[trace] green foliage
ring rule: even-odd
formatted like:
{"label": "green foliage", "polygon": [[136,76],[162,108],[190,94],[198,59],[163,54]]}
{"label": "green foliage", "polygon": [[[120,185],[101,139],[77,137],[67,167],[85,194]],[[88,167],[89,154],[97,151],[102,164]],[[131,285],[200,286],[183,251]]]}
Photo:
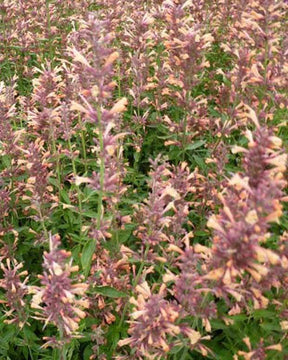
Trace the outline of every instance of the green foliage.
{"label": "green foliage", "polygon": [[[221,359],[244,359],[243,354],[263,347],[266,359],[284,360],[288,355],[287,325],[285,321],[288,307],[286,271],[288,259],[286,245],[288,228],[287,205],[281,205],[277,191],[288,192],[284,185],[275,190],[275,196],[260,224],[264,229],[258,245],[277,254],[283,263],[253,259],[268,269],[266,275],[255,280],[246,267],[236,279],[235,290],[248,278],[268,302],[265,307],[244,298],[251,291],[248,279],[246,293],[239,300],[231,291],[228,295],[216,286],[217,276],[208,283],[213,255],[230,250],[217,248],[222,232],[206,226],[211,214],[222,216],[226,225],[241,220],[241,214],[232,214],[226,199],[233,173],[245,178],[245,153],[254,146],[246,131],[258,130],[257,121],[284,141],[275,151],[284,154],[288,150],[287,105],[287,63],[281,38],[285,36],[284,3],[277,6],[269,0],[265,14],[252,2],[244,9],[241,1],[225,2],[227,8],[213,2],[176,2],[178,6],[157,1],[66,1],[39,0],[1,4],[0,89],[0,359],[39,360],[77,360],[127,358],[182,360]],[[180,301],[175,286],[183,271],[183,253],[200,245],[214,250],[210,254],[198,251],[196,268],[191,265],[187,278],[189,302],[201,294],[203,304],[215,304],[216,312],[211,319],[192,312]],[[49,295],[36,306],[34,291],[40,296],[56,272],[70,276],[65,292],[53,302],[74,306],[74,332],[56,325],[64,320],[65,306],[57,321],[47,314]],[[271,182],[280,182],[286,176],[284,162],[271,177]],[[194,343],[185,332],[185,326],[203,337]],[[50,242],[57,233],[61,239],[57,255]],[[88,285],[84,295],[73,291],[78,285]],[[275,155],[271,144],[259,144],[268,147],[267,160]],[[272,207],[277,222],[265,221]],[[61,256],[68,257],[64,267],[59,266]],[[57,346],[44,346],[48,340],[59,342]],[[231,151],[235,145],[245,148],[238,153]],[[43,256],[54,260],[43,266]],[[280,352],[268,347],[281,344]],[[235,252],[231,245],[231,269]],[[175,305],[175,320],[169,312]],[[127,337],[132,342],[118,346]],[[266,205],[254,205],[259,212]],[[250,338],[251,348],[242,340]],[[265,172],[276,164],[266,164]],[[248,201],[243,195],[238,205]],[[145,314],[157,313],[146,320]],[[262,230],[254,228],[255,237]],[[196,273],[200,277],[190,284]],[[249,110],[255,111],[256,121]],[[80,307],[81,301],[90,305]],[[210,328],[203,320],[210,320]]]}

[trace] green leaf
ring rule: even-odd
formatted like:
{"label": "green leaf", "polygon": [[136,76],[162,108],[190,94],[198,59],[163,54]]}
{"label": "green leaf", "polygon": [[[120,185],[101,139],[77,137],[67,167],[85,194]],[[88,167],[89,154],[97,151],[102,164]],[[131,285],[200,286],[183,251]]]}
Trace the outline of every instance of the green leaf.
{"label": "green leaf", "polygon": [[128,240],[132,233],[132,229],[128,229],[130,228],[127,229],[118,231],[119,235],[119,240],[121,243],[125,243]]}
{"label": "green leaf", "polygon": [[183,348],[183,346],[176,346],[172,347],[172,349],[170,350],[170,354],[176,354],[180,352]]}
{"label": "green leaf", "polygon": [[95,240],[89,240],[84,246],[81,258],[81,263],[84,271],[85,277],[87,277],[89,273],[91,265],[93,255],[95,251],[96,245],[96,244]]}
{"label": "green leaf", "polygon": [[49,183],[56,187],[58,187],[58,183],[56,179],[51,177],[49,177]]}
{"label": "green leaf", "polygon": [[10,157],[7,155],[2,155],[2,158],[1,158],[3,165],[7,168],[9,168],[10,164],[11,160],[10,162]]}
{"label": "green leaf", "polygon": [[281,331],[281,328],[279,324],[273,324],[266,322],[265,323],[261,323],[260,326],[265,330],[270,331],[268,332],[273,331]]}
{"label": "green leaf", "polygon": [[98,217],[98,213],[93,211],[88,210],[82,213],[83,216],[96,219]]}
{"label": "green leaf", "polygon": [[22,350],[22,352],[25,358],[25,360],[28,360],[29,358],[29,352],[27,347],[23,347]]}
{"label": "green leaf", "polygon": [[108,359],[112,359],[112,355],[118,344],[118,342],[120,338],[120,333],[122,333],[122,327],[120,330],[119,326],[118,328],[119,324],[115,323],[110,326],[109,325],[109,330],[107,334],[107,350],[104,352],[108,354]]}
{"label": "green leaf", "polygon": [[100,286],[98,287],[94,287],[93,289],[95,292],[104,296],[110,297],[112,298],[127,297],[128,295],[123,292],[119,291],[114,288],[107,286]]}
{"label": "green leaf", "polygon": [[87,345],[85,348],[83,355],[83,359],[85,360],[89,360],[91,355],[93,354],[93,352],[91,348],[91,345]]}
{"label": "green leaf", "polygon": [[264,309],[258,309],[254,311],[253,316],[255,319],[262,318],[268,318],[272,319],[275,318],[275,312]]}
{"label": "green leaf", "polygon": [[27,325],[25,325],[23,329],[23,332],[25,336],[29,341],[29,342],[38,341],[39,339],[35,333],[31,330],[29,329]]}
{"label": "green leaf", "polygon": [[207,236],[210,234],[208,233],[210,232],[206,231],[199,230],[195,232],[195,236],[200,236],[198,237],[203,236]]}
{"label": "green leaf", "polygon": [[60,193],[60,198],[64,200],[65,202],[65,204],[69,204],[71,203],[70,200],[69,196],[65,190],[61,190]]}
{"label": "green leaf", "polygon": [[185,147],[185,151],[195,150],[196,149],[202,146],[207,142],[203,140],[198,140],[200,141],[195,141],[194,143],[190,144]]}
{"label": "green leaf", "polygon": [[193,158],[199,167],[204,170],[205,168],[206,170],[207,166],[201,157],[197,156],[198,155],[193,154]]}

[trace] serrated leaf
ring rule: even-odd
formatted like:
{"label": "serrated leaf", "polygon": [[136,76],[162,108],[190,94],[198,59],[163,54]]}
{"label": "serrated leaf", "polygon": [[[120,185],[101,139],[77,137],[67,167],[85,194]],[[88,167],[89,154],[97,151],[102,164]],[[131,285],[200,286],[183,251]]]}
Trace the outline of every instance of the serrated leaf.
{"label": "serrated leaf", "polygon": [[49,177],[49,183],[56,187],[58,187],[58,182],[55,178]]}
{"label": "serrated leaf", "polygon": [[98,287],[94,287],[94,289],[93,289],[95,292],[104,296],[111,297],[111,298],[128,297],[126,296],[128,295],[123,292],[119,291],[114,288],[107,286],[100,286]]}
{"label": "serrated leaf", "polygon": [[23,333],[24,333],[26,338],[30,340],[28,341],[38,341],[39,339],[35,333],[28,328],[29,327],[25,325],[23,329]]}
{"label": "serrated leaf", "polygon": [[95,240],[89,240],[84,246],[81,257],[81,264],[83,268],[85,276],[86,277],[88,276],[90,269],[93,255],[95,251],[96,245],[96,244]]}
{"label": "serrated leaf", "polygon": [[65,204],[69,204],[71,203],[70,200],[69,196],[65,190],[61,190],[60,193],[60,197],[64,200]]}
{"label": "serrated leaf", "polygon": [[126,230],[119,231],[119,241],[122,243],[126,242],[128,240],[132,233],[132,229],[124,229]]}
{"label": "serrated leaf", "polygon": [[87,345],[84,350],[83,355],[83,359],[85,360],[89,360],[91,355],[93,354],[93,352],[91,348],[91,345]]}
{"label": "serrated leaf", "polygon": [[83,212],[82,215],[90,218],[95,218],[95,220],[98,216],[98,213],[97,212],[89,211],[90,210]]}
{"label": "serrated leaf", "polygon": [[193,158],[197,164],[201,169],[203,169],[207,168],[207,166],[201,157],[197,156],[198,155],[193,154]]}
{"label": "serrated leaf", "polygon": [[255,318],[275,318],[275,312],[264,309],[259,309],[254,311],[253,316]]}
{"label": "serrated leaf", "polygon": [[263,323],[259,325],[264,329],[268,331],[281,331],[281,328],[279,324],[273,324],[266,322],[267,323]]}
{"label": "serrated leaf", "polygon": [[195,232],[195,236],[200,236],[198,237],[203,236],[207,236],[210,234],[208,232],[200,230],[199,230]]}
{"label": "serrated leaf", "polygon": [[185,151],[189,151],[194,150],[202,146],[207,142],[203,140],[198,140],[200,141],[195,141],[194,143],[190,144],[185,147]]}

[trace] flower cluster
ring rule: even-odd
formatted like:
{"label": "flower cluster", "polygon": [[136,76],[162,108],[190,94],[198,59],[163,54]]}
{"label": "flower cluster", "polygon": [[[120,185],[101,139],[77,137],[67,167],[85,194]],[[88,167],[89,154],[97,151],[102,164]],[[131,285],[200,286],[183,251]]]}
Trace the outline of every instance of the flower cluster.
{"label": "flower cluster", "polygon": [[[124,293],[131,288],[129,277],[130,273],[130,265],[128,261],[127,255],[123,254],[122,258],[118,256],[114,259],[105,249],[101,249],[101,245],[97,245],[97,252],[98,256],[95,259],[93,263],[89,280],[92,292],[94,287],[100,286],[104,286],[112,288]],[[116,319],[115,313],[120,314],[124,307],[127,300],[121,297],[117,299],[112,303],[102,295],[97,293],[90,298],[90,310],[94,313],[97,318],[102,319],[102,324],[112,324]]]}
{"label": "flower cluster", "polygon": [[[207,331],[211,330],[211,326],[209,320],[217,315],[217,311],[216,306],[209,295],[210,291],[208,284],[209,283],[204,281],[202,275],[197,268],[201,262],[209,260],[209,257],[203,258],[203,254],[197,253],[197,246],[194,248],[189,248],[181,255],[179,263],[180,273],[175,279],[174,295],[185,311],[193,316],[202,318],[203,324]],[[174,277],[167,275],[166,280],[173,280]],[[202,274],[205,270],[205,266],[202,271]]]}
{"label": "flower cluster", "polygon": [[[248,107],[248,115],[255,123],[257,129],[253,132],[247,130],[246,135],[249,142],[248,149],[237,146],[233,148],[234,153],[244,152],[243,165],[244,173],[236,173],[229,181],[228,187],[224,194],[219,195],[223,206],[218,215],[213,215],[208,222],[208,226],[214,230],[212,253],[211,270],[205,277],[216,282],[218,296],[223,296],[230,293],[238,301],[251,297],[253,299],[255,308],[266,306],[268,301],[261,293],[256,284],[270,275],[271,268],[281,262],[280,255],[265,247],[265,243],[269,238],[269,227],[271,222],[278,222],[282,214],[281,200],[284,196],[283,189],[286,184],[284,173],[286,168],[287,156],[281,149],[282,141],[270,130],[264,125],[260,125],[254,111]],[[276,286],[271,282],[270,286]]]}
{"label": "flower cluster", "polygon": [[35,286],[30,286],[30,292],[34,294],[31,303],[32,308],[39,310],[36,314],[37,318],[45,322],[46,326],[49,323],[54,324],[58,329],[60,336],[60,346],[62,341],[67,340],[76,335],[79,323],[86,315],[84,309],[89,306],[89,301],[83,297],[89,285],[82,282],[76,282],[70,277],[72,273],[79,270],[78,266],[71,266],[71,260],[69,264],[67,261],[72,254],[58,248],[60,244],[60,237],[56,235],[50,236],[49,246],[50,246],[49,253],[45,252],[43,265],[44,271],[43,275],[38,275],[41,282],[41,287]]}
{"label": "flower cluster", "polygon": [[151,190],[149,195],[140,206],[135,206],[136,211],[135,218],[140,225],[137,228],[134,233],[136,237],[142,240],[143,244],[149,244],[153,246],[160,245],[163,241],[174,244],[179,245],[192,235],[183,228],[184,223],[189,223],[188,217],[190,201],[187,198],[197,192],[199,185],[197,170],[191,173],[185,161],[177,166],[172,166],[158,157],[154,161],[150,160],[151,165],[150,178],[148,184]]}
{"label": "flower cluster", "polygon": [[0,5],[0,310],[4,319],[0,325],[0,358],[113,359],[181,359],[203,357],[242,360],[267,358],[274,349],[284,358],[288,344],[288,293],[287,178],[287,130],[288,48],[287,1],[283,0],[96,0],[1,0]]}
{"label": "flower cluster", "polygon": [[147,282],[145,282],[135,288],[139,294],[137,299],[131,298],[130,302],[136,306],[136,310],[131,314],[132,320],[129,331],[130,337],[119,342],[119,346],[129,345],[136,350],[135,356],[141,359],[159,359],[164,356],[169,351],[170,347],[167,342],[167,336],[175,336],[180,333],[180,327],[174,323],[179,316],[178,310],[176,305],[171,303],[164,299],[164,288],[160,289],[159,294],[152,295]]}
{"label": "flower cluster", "polygon": [[[6,260],[6,265],[1,261],[1,269],[3,273],[3,277],[0,281],[0,286],[5,292],[5,299],[0,301],[6,305],[8,309],[5,313],[5,316],[8,317],[4,322],[8,324],[17,324],[21,329],[27,321],[28,316],[26,310],[26,302],[25,298],[28,293],[28,288],[27,284],[28,278],[28,270],[20,270],[24,267],[22,263],[17,263],[15,260],[11,262],[11,261],[8,257]],[[22,277],[25,277],[25,280],[21,280]],[[8,319],[11,317],[13,319]]]}

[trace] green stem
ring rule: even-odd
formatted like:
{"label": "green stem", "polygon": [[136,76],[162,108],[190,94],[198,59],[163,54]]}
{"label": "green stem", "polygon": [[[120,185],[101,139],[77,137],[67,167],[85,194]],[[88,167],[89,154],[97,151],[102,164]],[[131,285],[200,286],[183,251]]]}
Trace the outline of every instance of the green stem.
{"label": "green stem", "polygon": [[45,3],[46,9],[47,26],[48,34],[48,44],[49,54],[51,57],[51,58],[54,56],[51,56],[52,50],[51,33],[51,22],[49,6],[49,0],[46,0],[46,5]]}
{"label": "green stem", "polygon": [[186,358],[186,356],[188,352],[188,348],[186,347],[185,347],[180,359],[181,360],[185,360]]}
{"label": "green stem", "polygon": [[[133,290],[137,285],[142,272],[145,265],[145,262],[147,258],[148,253],[150,248],[149,244],[148,244],[145,250],[145,252],[143,257],[143,261],[142,261],[137,273],[136,277],[135,278],[133,282],[132,280]],[[126,302],[125,306],[124,306],[121,318],[119,324],[119,329],[121,329],[129,306],[131,304],[128,302]]]}
{"label": "green stem", "polygon": [[[97,107],[98,123],[98,132],[100,148],[100,188],[98,194],[97,214],[96,223],[97,230],[99,230],[101,226],[102,213],[103,201],[104,178],[105,172],[105,166],[103,154],[104,148],[103,134],[102,130],[101,117],[101,110],[100,106]],[[92,260],[92,255],[95,251],[96,247],[96,239],[93,240],[93,246],[91,250],[91,258]],[[89,273],[90,273],[91,265],[91,260],[90,263],[87,267],[85,273],[85,277],[86,279]]]}
{"label": "green stem", "polygon": [[182,155],[182,161],[186,160],[185,159],[185,153],[187,138],[187,117],[185,114],[184,119],[183,129],[182,146],[183,150]]}
{"label": "green stem", "polygon": [[31,350],[31,347],[30,347],[28,339],[24,331],[23,332],[25,341],[27,345],[29,353],[31,360],[34,360],[33,354]]}
{"label": "green stem", "polygon": [[[63,342],[63,344],[61,348],[59,350],[59,360],[66,360],[67,356],[66,358],[67,351],[66,350],[67,345]],[[61,343],[64,338],[63,330],[60,327],[59,331],[60,335],[60,342],[61,340]]]}
{"label": "green stem", "polygon": [[[77,186],[76,185],[77,190],[78,206],[79,211],[80,229],[80,237],[82,233],[82,225],[83,221],[82,216],[82,200],[80,188]],[[68,141],[68,145],[70,153],[72,157],[72,162],[73,176],[76,177],[77,175],[77,173],[75,161],[72,152],[73,154],[72,143],[71,145],[71,140],[69,137]]]}
{"label": "green stem", "polygon": [[45,224],[45,221],[42,213],[41,206],[40,204],[39,206],[38,212],[40,219],[40,220],[45,236],[45,237],[47,240],[48,242],[49,238],[49,234],[47,228]]}
{"label": "green stem", "polygon": [[145,262],[147,258],[148,253],[150,249],[150,248],[149,244],[148,244],[145,250],[143,258],[143,261],[142,261],[136,276],[134,281],[133,282],[133,287],[137,287],[135,286],[137,285],[142,272],[145,265]]}
{"label": "green stem", "polygon": [[83,130],[81,130],[81,135],[82,151],[84,160],[84,164],[85,172],[86,173],[88,172],[87,163],[87,156],[86,149],[85,136]]}
{"label": "green stem", "polygon": [[82,154],[84,161],[84,165],[86,175],[88,171],[87,164],[87,156],[86,145],[84,129],[85,129],[80,113],[79,112],[78,121],[81,127],[80,137],[81,137]]}
{"label": "green stem", "polygon": [[117,73],[118,81],[118,97],[121,98],[121,71],[120,67],[121,63],[118,61]]}
{"label": "green stem", "polygon": [[59,158],[57,152],[56,142],[55,137],[53,126],[53,124],[51,124],[50,127],[50,136],[52,144],[52,153],[56,158],[56,172],[58,183],[59,196],[60,198],[61,182],[61,174],[60,169]]}
{"label": "green stem", "polygon": [[101,110],[99,106],[97,109],[98,120],[99,126],[98,131],[99,129],[99,135],[100,155],[100,187],[98,197],[98,206],[97,223],[97,227],[99,231],[101,224],[102,213],[103,199],[104,180],[105,172],[105,166],[103,153],[104,149],[104,145],[102,128],[101,119]]}
{"label": "green stem", "polygon": [[[117,220],[115,216],[116,215],[117,215],[119,208],[119,201],[117,200],[114,206],[113,212],[114,214],[113,222],[114,224],[115,233],[116,247],[116,251],[120,250],[119,249],[119,232],[117,228]],[[119,175],[118,184],[118,197],[120,192],[121,186],[121,181],[120,177],[121,171],[120,165],[122,161],[121,156],[121,144],[120,142],[120,146],[118,142],[119,147],[118,145],[117,148],[117,170]],[[119,197],[118,198],[119,200]]]}

